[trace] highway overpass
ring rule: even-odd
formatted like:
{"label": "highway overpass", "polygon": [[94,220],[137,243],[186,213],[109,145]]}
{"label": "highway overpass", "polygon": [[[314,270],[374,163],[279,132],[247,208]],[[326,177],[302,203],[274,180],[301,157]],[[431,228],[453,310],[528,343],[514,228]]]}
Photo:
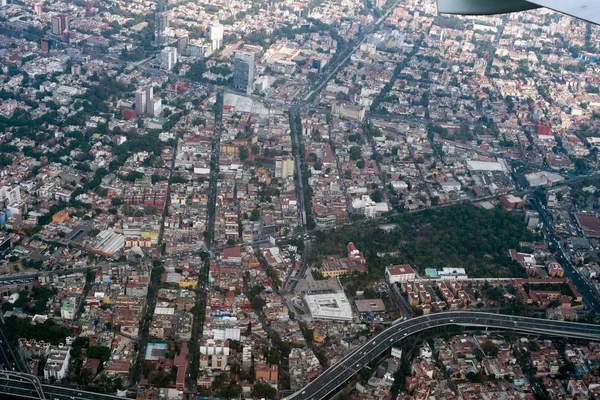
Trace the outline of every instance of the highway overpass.
{"label": "highway overpass", "polygon": [[34,376],[27,374],[9,371],[0,371],[0,397],[5,397],[3,396],[26,399],[57,400],[121,400],[124,398],[115,396],[56,386],[40,384],[39,380]]}
{"label": "highway overpass", "polygon": [[600,325],[592,325],[570,322],[556,321],[472,311],[457,311],[421,316],[397,323],[382,332],[326,370],[319,377],[297,392],[285,398],[285,400],[319,400],[325,398],[341,386],[370,362],[389,349],[395,343],[406,337],[428,329],[450,325],[512,330],[524,333],[595,340],[600,340]]}

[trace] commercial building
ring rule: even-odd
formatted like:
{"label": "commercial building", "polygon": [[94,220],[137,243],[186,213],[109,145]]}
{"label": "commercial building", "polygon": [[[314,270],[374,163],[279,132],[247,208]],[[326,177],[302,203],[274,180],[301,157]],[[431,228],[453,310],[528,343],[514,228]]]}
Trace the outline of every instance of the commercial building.
{"label": "commercial building", "polygon": [[334,117],[345,118],[358,121],[362,121],[365,117],[366,113],[366,108],[364,107],[352,105],[344,103],[333,103],[331,112]]}
{"label": "commercial building", "polygon": [[360,300],[355,300],[356,309],[360,312],[385,312],[386,308],[384,302],[380,299],[364,299]]}
{"label": "commercial building", "polygon": [[186,49],[186,55],[193,57],[208,57],[212,52],[211,44],[202,42],[198,40],[192,40],[187,44]]}
{"label": "commercial building", "polygon": [[186,53],[186,49],[189,43],[189,36],[185,35],[177,38],[177,48],[178,54],[184,54]]}
{"label": "commercial building", "polygon": [[69,30],[69,17],[64,14],[60,14],[52,17],[51,22],[51,34],[58,36],[62,36],[64,32]]}
{"label": "commercial building", "polygon": [[147,108],[146,106],[147,114],[150,117],[157,117],[161,115],[162,111],[162,99],[160,98],[153,98],[147,102]]}
{"label": "commercial building", "polygon": [[275,178],[282,178],[286,179],[286,178],[294,176],[294,159],[290,156],[276,156],[275,159]]}
{"label": "commercial building", "polygon": [[96,236],[94,244],[92,245],[91,252],[102,255],[106,257],[113,257],[114,255],[122,250],[125,244],[125,237],[121,234],[116,233],[111,229],[107,229],[102,231]]}
{"label": "commercial building", "polygon": [[394,283],[410,281],[415,279],[415,273],[411,266],[407,264],[403,265],[399,265],[391,266],[386,267],[385,274],[387,279],[389,283]]}
{"label": "commercial building", "polygon": [[177,49],[174,47],[165,47],[160,54],[160,68],[164,70],[170,71],[174,67],[178,60],[177,53]]}
{"label": "commercial building", "polygon": [[311,314],[314,319],[324,320],[347,321],[352,321],[353,318],[351,306],[346,296],[343,292],[309,295],[304,295],[304,301]]}
{"label": "commercial building", "polygon": [[556,173],[549,172],[545,171],[540,171],[534,173],[526,174],[525,177],[531,187],[545,186],[545,185],[549,186],[556,183],[564,181],[564,177]]}
{"label": "commercial building", "polygon": [[138,116],[142,116],[145,112],[147,107],[147,94],[145,90],[141,89],[140,89],[135,92],[135,109],[136,113]]}
{"label": "commercial building", "polygon": [[212,25],[210,28],[210,33],[211,47],[212,51],[215,51],[221,48],[224,33],[224,29],[222,25],[218,24],[216,25]]}
{"label": "commercial building", "polygon": [[511,210],[520,209],[524,206],[524,200],[521,198],[517,196],[511,195],[513,194],[509,194],[501,197],[500,200],[503,205],[507,210]]}
{"label": "commercial building", "polygon": [[158,7],[155,16],[155,41],[157,46],[163,46],[168,44],[169,38],[169,17],[167,11],[165,11],[165,6],[161,3]]}
{"label": "commercial building", "polygon": [[600,238],[600,220],[597,216],[593,214],[583,213],[575,213],[575,217],[578,225],[581,229],[586,237]]}
{"label": "commercial building", "polygon": [[255,63],[254,54],[241,52],[236,52],[235,56],[234,73],[234,87],[247,93],[251,93],[254,81]]}

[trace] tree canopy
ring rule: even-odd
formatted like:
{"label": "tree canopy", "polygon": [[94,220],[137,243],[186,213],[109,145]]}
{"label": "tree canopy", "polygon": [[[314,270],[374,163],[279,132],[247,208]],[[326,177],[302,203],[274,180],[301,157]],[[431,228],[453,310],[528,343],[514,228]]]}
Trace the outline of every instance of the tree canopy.
{"label": "tree canopy", "polygon": [[[439,209],[431,209],[421,212],[392,217],[389,221],[395,225],[391,232],[379,228],[378,224],[370,221],[362,221],[344,229],[318,233],[314,244],[313,261],[319,261],[323,255],[345,254],[347,243],[351,241],[365,254],[370,273],[382,275],[385,266],[393,264],[410,264],[417,269],[451,267],[464,268],[470,277],[517,277],[525,275],[522,267],[508,257],[508,249],[518,248],[519,241],[533,241],[533,234],[527,230],[520,217],[507,212],[501,209],[485,210],[469,204],[461,204]],[[389,254],[383,257],[378,257],[377,252]]]}

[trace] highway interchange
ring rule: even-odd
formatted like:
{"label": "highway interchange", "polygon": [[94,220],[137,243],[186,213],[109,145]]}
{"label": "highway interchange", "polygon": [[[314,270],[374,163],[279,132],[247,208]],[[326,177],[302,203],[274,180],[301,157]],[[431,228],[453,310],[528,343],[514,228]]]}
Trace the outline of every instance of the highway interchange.
{"label": "highway interchange", "polygon": [[400,322],[382,332],[329,368],[313,381],[301,390],[283,400],[319,400],[326,397],[342,385],[369,363],[391,347],[395,343],[408,336],[432,328],[448,325],[457,325],[471,327],[481,327],[499,329],[505,329],[534,334],[586,339],[591,340],[600,340],[600,326],[577,323],[530,318],[488,313],[482,312],[461,311],[457,312],[448,312],[423,316]]}

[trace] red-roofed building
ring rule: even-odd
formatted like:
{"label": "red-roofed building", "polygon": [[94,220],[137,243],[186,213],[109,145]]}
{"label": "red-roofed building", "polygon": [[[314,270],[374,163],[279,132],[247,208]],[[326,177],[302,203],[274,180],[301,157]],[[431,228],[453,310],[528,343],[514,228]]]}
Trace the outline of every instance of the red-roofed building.
{"label": "red-roofed building", "polygon": [[404,265],[388,266],[385,271],[386,277],[389,283],[394,283],[410,281],[415,279],[415,273],[411,266],[407,264]]}
{"label": "red-roofed building", "polygon": [[234,263],[241,263],[242,259],[242,251],[240,246],[235,246],[233,247],[225,248],[222,253],[221,258],[223,262]]}

